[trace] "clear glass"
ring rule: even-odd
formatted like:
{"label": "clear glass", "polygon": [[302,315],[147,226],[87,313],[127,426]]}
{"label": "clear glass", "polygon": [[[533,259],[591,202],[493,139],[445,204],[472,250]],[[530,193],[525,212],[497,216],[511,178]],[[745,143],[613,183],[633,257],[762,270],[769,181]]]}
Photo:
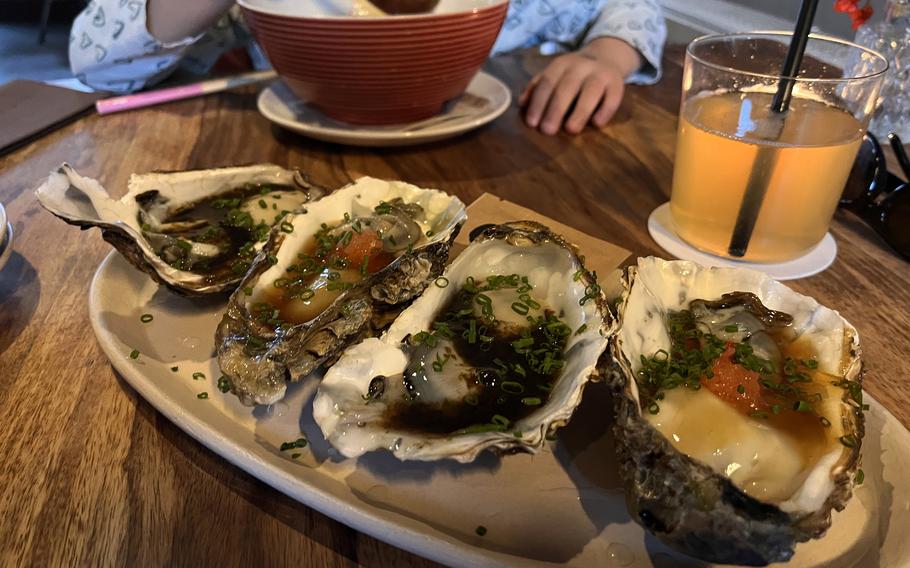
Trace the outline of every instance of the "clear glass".
{"label": "clear glass", "polygon": [[[670,209],[678,235],[690,244],[712,254],[755,262],[780,262],[801,256],[817,245],[825,235],[879,95],[888,62],[876,52],[836,38],[811,34],[800,73],[794,79],[779,76],[792,34],[785,32],[755,32],[707,36],[694,40],[687,48],[683,77],[682,98]],[[771,113],[771,102],[783,78],[793,83],[792,96],[787,113]],[[751,216],[751,224],[744,241],[740,223]],[[749,208],[743,198],[748,194],[754,198],[756,190],[761,197]]]}

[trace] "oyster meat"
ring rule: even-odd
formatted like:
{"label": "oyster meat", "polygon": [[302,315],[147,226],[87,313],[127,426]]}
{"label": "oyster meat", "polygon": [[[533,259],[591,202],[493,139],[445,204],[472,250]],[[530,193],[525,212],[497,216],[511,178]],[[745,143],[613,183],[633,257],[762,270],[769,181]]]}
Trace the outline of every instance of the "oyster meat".
{"label": "oyster meat", "polygon": [[417,295],[443,271],[450,246],[466,216],[463,202],[439,190],[422,189],[406,183],[364,177],[286,218],[274,230],[237,291],[232,296],[216,334],[217,360],[233,391],[245,405],[270,404],[283,398],[288,382],[298,380],[334,358],[348,343],[379,332]]}
{"label": "oyster meat", "polygon": [[122,253],[132,264],[175,292],[184,295],[204,295],[233,289],[244,275],[256,253],[262,247],[271,227],[279,223],[285,214],[324,194],[324,189],[314,186],[300,172],[266,164],[261,165],[168,173],[153,173],[130,176],[127,194],[117,201],[96,181],[80,175],[67,164],[63,164],[35,191],[39,202],[49,211],[67,222],[84,228],[100,227],[104,238]]}
{"label": "oyster meat", "polygon": [[566,423],[581,400],[583,388],[596,372],[597,361],[606,348],[613,321],[594,275],[588,272],[575,248],[540,224],[528,221],[482,227],[473,241],[423,294],[406,309],[380,338],[369,338],[347,349],[325,375],[314,400],[313,416],[328,441],[346,457],[355,457],[372,450],[386,449],[402,460],[433,460],[449,458],[462,462],[472,461],[484,449],[533,452],[542,445],[548,432]]}
{"label": "oyster meat", "polygon": [[619,327],[613,342],[617,451],[632,517],[664,542],[692,556],[712,562],[758,565],[789,560],[797,543],[822,536],[831,524],[832,509],[842,510],[852,493],[863,432],[860,347],[856,330],[837,313],[756,271],[727,268],[703,268],[690,262],[644,258],[626,272],[627,290],[618,308]]}

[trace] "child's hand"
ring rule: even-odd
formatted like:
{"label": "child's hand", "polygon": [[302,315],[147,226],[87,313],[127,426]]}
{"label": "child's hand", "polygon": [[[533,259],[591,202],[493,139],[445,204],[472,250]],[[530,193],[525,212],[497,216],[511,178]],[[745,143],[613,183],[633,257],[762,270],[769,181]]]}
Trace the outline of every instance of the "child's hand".
{"label": "child's hand", "polygon": [[[625,77],[640,67],[641,57],[636,50],[622,40],[604,37],[596,39],[581,50],[555,58],[544,71],[533,77],[519,98],[519,105],[526,107],[525,120],[528,126],[540,129],[544,134],[551,135],[556,134],[564,124],[565,131],[574,134],[580,133],[589,121],[598,127],[604,126],[612,117],[622,100]],[[576,106],[567,117],[567,113],[574,100]]]}

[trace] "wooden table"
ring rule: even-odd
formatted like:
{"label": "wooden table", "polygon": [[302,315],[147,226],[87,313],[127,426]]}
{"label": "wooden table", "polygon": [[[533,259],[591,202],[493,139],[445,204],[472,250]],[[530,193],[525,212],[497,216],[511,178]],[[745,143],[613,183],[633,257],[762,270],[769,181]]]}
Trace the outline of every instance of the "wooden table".
{"label": "wooden table", "polygon": [[[13,257],[0,276],[0,564],[66,565],[235,564],[318,566],[426,566],[430,563],[359,533],[293,501],[223,461],[164,419],[113,372],[89,329],[87,291],[96,266],[110,250],[97,231],[81,232],[40,209],[32,191],[50,170],[65,160],[110,188],[122,188],[131,172],[204,168],[266,161],[302,167],[324,185],[338,186],[364,174],[446,189],[469,203],[486,190],[643,255],[661,253],[645,231],[648,214],[669,197],[681,70],[669,62],[662,82],[654,87],[630,87],[617,117],[602,131],[590,130],[579,136],[546,137],[524,127],[515,106],[493,124],[461,138],[418,148],[370,150],[318,143],[274,128],[256,111],[254,90],[228,93],[111,116],[85,118],[0,159],[0,199],[7,207],[16,234]],[[832,230],[840,248],[836,263],[824,274],[792,284],[794,288],[840,310],[862,334],[868,365],[866,388],[908,427],[910,420],[910,265],[893,255],[863,222],[839,212]],[[525,53],[492,61],[487,69],[506,81],[515,96],[542,60]]]}

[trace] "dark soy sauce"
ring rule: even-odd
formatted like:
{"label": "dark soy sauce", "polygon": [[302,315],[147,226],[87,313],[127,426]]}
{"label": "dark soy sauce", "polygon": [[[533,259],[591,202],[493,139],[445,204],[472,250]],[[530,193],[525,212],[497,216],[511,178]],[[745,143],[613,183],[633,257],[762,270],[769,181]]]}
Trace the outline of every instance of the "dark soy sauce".
{"label": "dark soy sauce", "polygon": [[[501,323],[492,316],[477,315],[474,309],[477,294],[485,290],[481,287],[478,293],[461,290],[434,321],[433,329],[449,330],[447,334],[436,332],[445,353],[460,361],[461,366],[451,360],[445,364],[453,366],[446,375],[427,368],[431,362],[428,357],[439,350],[424,342],[413,348],[405,377],[387,380],[403,380],[408,394],[403,400],[391,402],[383,426],[397,430],[445,435],[487,431],[508,431],[513,423],[528,416],[547,402],[553,385],[561,370],[566,341],[572,331],[549,310],[541,307],[527,311],[527,326]],[[409,374],[424,373],[427,380],[458,380],[464,382],[470,393],[462,399],[428,403],[421,400],[418,388],[409,388]],[[541,364],[548,353],[551,364]],[[470,332],[472,326],[477,333],[476,340]],[[507,303],[503,309],[511,309]]]}

